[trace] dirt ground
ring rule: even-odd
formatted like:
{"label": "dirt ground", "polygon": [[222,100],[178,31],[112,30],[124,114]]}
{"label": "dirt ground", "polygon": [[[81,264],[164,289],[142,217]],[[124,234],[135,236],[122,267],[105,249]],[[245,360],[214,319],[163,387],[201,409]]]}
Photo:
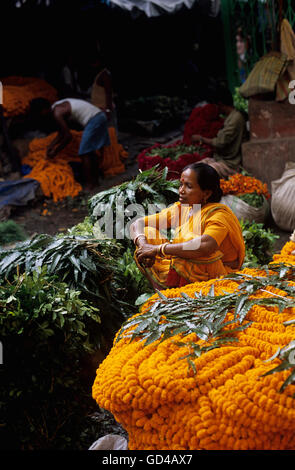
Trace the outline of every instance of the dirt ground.
{"label": "dirt ground", "polygon": [[[26,206],[12,208],[9,218],[13,220],[22,226],[29,237],[38,234],[45,233],[51,235],[66,231],[66,230],[83,221],[88,214],[88,199],[95,194],[109,188],[131,179],[138,174],[138,170],[137,157],[140,151],[156,143],[167,144],[182,138],[182,129],[177,129],[160,136],[156,137],[137,136],[126,133],[118,132],[118,140],[128,152],[128,157],[125,166],[125,172],[114,177],[103,178],[91,193],[83,191],[74,199],[70,198],[56,203],[52,200],[41,195],[37,197]],[[278,228],[270,216],[265,225],[272,229],[279,237],[275,244],[274,251],[278,252],[290,237],[291,233],[283,231]],[[20,154],[25,154],[27,143],[19,141],[14,143],[18,149]],[[44,209],[47,209],[46,215],[44,215]]]}

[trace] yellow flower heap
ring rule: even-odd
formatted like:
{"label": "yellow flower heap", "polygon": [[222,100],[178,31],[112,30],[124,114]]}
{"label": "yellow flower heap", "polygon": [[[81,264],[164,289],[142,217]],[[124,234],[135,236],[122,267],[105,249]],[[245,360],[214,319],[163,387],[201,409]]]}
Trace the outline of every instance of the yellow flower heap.
{"label": "yellow flower heap", "polygon": [[[295,384],[286,382],[295,366],[264,375],[282,364],[283,359],[278,352],[282,352],[295,338],[295,308],[291,306],[281,309],[271,299],[293,299],[290,293],[266,283],[266,287],[254,291],[248,298],[257,299],[240,325],[250,324],[243,329],[234,332],[235,342],[224,343],[191,358],[192,367],[188,367],[187,355],[191,350],[191,341],[203,347],[211,343],[200,339],[195,333],[184,336],[180,334],[163,339],[159,339],[147,345],[138,337],[131,339],[127,334],[128,330],[118,335],[109,354],[99,367],[93,386],[93,396],[99,406],[112,412],[116,420],[121,423],[129,434],[129,450],[295,450]],[[162,291],[167,298],[179,298],[184,295],[195,297],[195,293],[208,294],[214,284],[214,296],[228,295],[237,291],[241,283],[233,277],[191,284],[181,288]],[[295,240],[286,243],[280,254],[274,256],[268,272],[262,269],[242,269],[238,274],[247,279],[269,279],[276,264],[295,265]],[[159,298],[156,293],[143,307],[139,315],[145,314]],[[229,310],[225,320],[229,322],[234,318],[234,312]],[[285,284],[291,288],[295,286],[289,275]],[[269,305],[259,303],[260,299],[270,299]],[[227,327],[229,333],[233,325],[229,323]],[[129,331],[137,327],[133,325]],[[180,342],[186,344],[180,347]]]}

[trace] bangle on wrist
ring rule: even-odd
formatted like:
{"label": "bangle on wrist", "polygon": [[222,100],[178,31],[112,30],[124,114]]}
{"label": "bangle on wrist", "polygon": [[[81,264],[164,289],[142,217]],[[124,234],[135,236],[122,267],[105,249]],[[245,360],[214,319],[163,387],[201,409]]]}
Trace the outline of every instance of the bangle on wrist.
{"label": "bangle on wrist", "polygon": [[159,249],[159,253],[161,257],[165,257],[166,255],[165,251],[164,251],[166,246],[171,243],[167,242],[162,244],[161,244]]}

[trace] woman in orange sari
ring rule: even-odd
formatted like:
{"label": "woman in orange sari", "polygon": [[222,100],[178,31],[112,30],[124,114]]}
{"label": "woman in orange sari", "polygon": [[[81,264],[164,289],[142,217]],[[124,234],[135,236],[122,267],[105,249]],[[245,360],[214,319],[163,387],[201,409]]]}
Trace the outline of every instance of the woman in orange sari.
{"label": "woman in orange sari", "polygon": [[[245,246],[239,221],[232,211],[226,206],[219,202],[222,196],[219,176],[215,169],[205,163],[194,163],[186,167],[181,174],[179,192],[179,201],[159,213],[137,219],[130,227],[130,234],[136,246],[135,259],[139,267],[149,279],[153,286],[159,289],[178,287],[190,283],[219,277],[241,268],[245,254]],[[162,232],[167,229],[174,231],[174,237],[169,240]]]}

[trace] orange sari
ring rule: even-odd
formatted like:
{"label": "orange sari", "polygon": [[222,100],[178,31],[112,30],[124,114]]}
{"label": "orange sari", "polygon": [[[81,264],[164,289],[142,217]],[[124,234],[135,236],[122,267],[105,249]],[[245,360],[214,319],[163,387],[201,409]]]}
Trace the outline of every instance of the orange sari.
{"label": "orange sari", "polygon": [[162,233],[163,229],[174,229],[175,233],[171,243],[182,243],[193,239],[201,235],[207,234],[214,238],[218,245],[218,249],[206,258],[201,256],[193,259],[182,258],[178,256],[167,256],[163,258],[157,255],[154,265],[149,268],[140,268],[154,283],[157,287],[162,289],[180,286],[198,281],[205,281],[225,275],[241,268],[245,254],[245,246],[239,221],[232,211],[225,205],[218,203],[209,203],[196,213],[192,215],[190,206],[182,205],[178,202],[157,214],[145,217],[145,233],[148,243],[159,244],[169,241]]}

